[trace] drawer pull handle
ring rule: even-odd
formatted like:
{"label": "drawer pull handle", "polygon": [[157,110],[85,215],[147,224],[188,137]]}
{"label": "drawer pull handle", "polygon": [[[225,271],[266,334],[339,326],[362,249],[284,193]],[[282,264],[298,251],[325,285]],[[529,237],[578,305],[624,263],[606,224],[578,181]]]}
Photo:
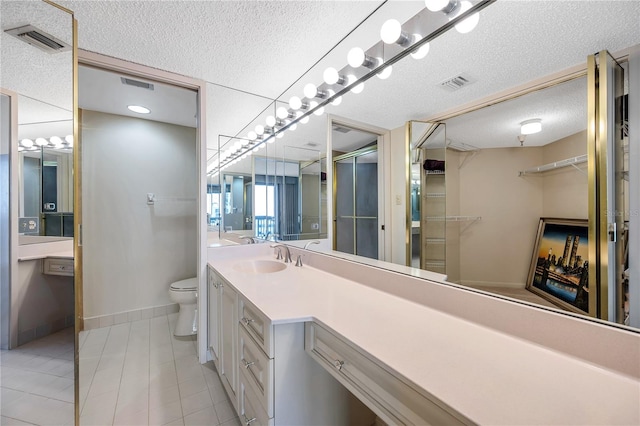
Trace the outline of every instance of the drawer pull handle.
{"label": "drawer pull handle", "polygon": [[246,415],[243,414],[244,422],[246,426],[248,426],[255,421],[256,421],[256,418],[254,417],[250,419],[247,418]]}
{"label": "drawer pull handle", "polygon": [[242,358],[242,362],[243,362],[245,368],[248,369],[250,366],[255,364],[255,362],[253,361],[249,362],[244,359],[245,358]]}
{"label": "drawer pull handle", "polygon": [[242,317],[241,322],[247,326],[252,322],[256,321],[250,318]]}
{"label": "drawer pull handle", "polygon": [[344,361],[340,360],[335,360],[334,362],[334,366],[336,367],[338,371],[342,371],[341,370],[344,365]]}

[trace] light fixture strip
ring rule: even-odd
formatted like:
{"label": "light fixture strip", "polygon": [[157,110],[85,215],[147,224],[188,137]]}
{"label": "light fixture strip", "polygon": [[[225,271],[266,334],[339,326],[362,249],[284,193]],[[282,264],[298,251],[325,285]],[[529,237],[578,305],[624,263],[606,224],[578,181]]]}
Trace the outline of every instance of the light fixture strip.
{"label": "light fixture strip", "polygon": [[446,32],[455,27],[455,25],[492,4],[498,0],[481,0],[466,11],[455,18],[450,20],[421,39],[412,45],[401,51],[377,67],[372,69],[352,83],[345,86],[332,95],[324,99],[319,99],[318,105],[303,112],[303,114],[293,120],[285,126],[279,130],[284,131],[290,126],[319,109],[326,106],[337,98],[344,95],[357,85],[368,80],[380,72],[383,68],[394,64],[405,57],[418,50],[424,45],[435,39]]}
{"label": "light fixture strip", "polygon": [[[392,65],[419,49],[426,44],[455,27],[455,25],[463,21],[467,18],[479,12],[498,0],[481,0],[466,11],[445,23],[407,48],[405,48],[392,57],[366,73],[351,83],[344,86],[333,94],[323,99],[317,98],[319,100],[318,105],[305,111],[299,116],[293,119],[284,126],[278,129],[277,133],[283,132],[293,125],[298,123],[302,119],[311,115],[316,111],[324,107],[332,102],[339,97],[344,95],[357,85],[366,81],[378,74],[382,69]],[[275,130],[274,132],[252,147],[259,146],[276,136]],[[340,69],[339,74],[344,74]],[[243,138],[236,137],[238,140]],[[377,43],[385,43],[381,41]],[[288,103],[282,102],[286,105]],[[275,100],[274,103],[279,101]]]}

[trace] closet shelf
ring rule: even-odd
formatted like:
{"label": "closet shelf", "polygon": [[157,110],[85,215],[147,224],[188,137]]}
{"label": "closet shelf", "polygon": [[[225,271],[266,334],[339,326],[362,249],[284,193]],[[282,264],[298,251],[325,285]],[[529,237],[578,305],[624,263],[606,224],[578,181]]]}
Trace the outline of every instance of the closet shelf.
{"label": "closet shelf", "polygon": [[430,170],[431,171],[426,171],[426,175],[445,175],[445,173],[444,171]]}
{"label": "closet shelf", "polygon": [[473,216],[433,216],[429,217],[425,217],[426,221],[435,221],[433,222],[442,221],[452,222],[471,221],[476,221],[481,220],[481,217]]}
{"label": "closet shelf", "polygon": [[428,193],[424,195],[426,196],[424,197],[429,198],[445,198],[446,194],[444,193]]}
{"label": "closet shelf", "polygon": [[532,168],[519,172],[519,176],[523,176],[531,174],[536,174],[564,167],[571,166],[582,172],[582,170],[575,165],[587,162],[587,154],[562,160],[555,162]]}
{"label": "closet shelf", "polygon": [[428,244],[443,244],[446,242],[445,238],[426,238],[425,241]]}
{"label": "closet shelf", "polygon": [[430,260],[426,260],[428,261],[425,261],[425,266],[432,267],[445,267],[445,261]]}

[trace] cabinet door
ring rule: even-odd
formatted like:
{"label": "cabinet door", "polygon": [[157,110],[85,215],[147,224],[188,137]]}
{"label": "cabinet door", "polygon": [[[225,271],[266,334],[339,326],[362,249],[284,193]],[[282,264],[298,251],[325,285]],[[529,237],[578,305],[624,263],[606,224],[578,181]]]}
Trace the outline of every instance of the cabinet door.
{"label": "cabinet door", "polygon": [[221,288],[221,309],[220,370],[222,381],[233,403],[237,408],[237,376],[238,372],[237,367],[237,335],[238,337],[237,293],[233,288],[220,280],[219,285]]}
{"label": "cabinet door", "polygon": [[220,315],[220,290],[219,283],[221,282],[219,278],[215,273],[212,268],[208,267],[208,343],[213,358],[217,368],[219,368],[219,361],[220,355],[219,346],[220,326],[221,322]]}

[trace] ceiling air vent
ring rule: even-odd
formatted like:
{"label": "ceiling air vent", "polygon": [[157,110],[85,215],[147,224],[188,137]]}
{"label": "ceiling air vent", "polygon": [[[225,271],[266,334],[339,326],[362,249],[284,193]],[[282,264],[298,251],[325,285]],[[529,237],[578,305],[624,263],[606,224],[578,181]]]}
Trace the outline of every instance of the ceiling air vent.
{"label": "ceiling air vent", "polygon": [[122,84],[132,86],[149,90],[154,90],[154,86],[153,84],[141,81],[123,77],[121,77],[121,80]]}
{"label": "ceiling air vent", "polygon": [[5,30],[6,33],[23,41],[48,53],[57,53],[70,50],[71,46],[32,25],[23,26],[11,29]]}
{"label": "ceiling air vent", "polygon": [[319,146],[319,144],[314,142],[309,142],[304,145],[304,146],[308,146],[314,148]]}
{"label": "ceiling air vent", "polygon": [[338,126],[333,126],[333,130],[341,133],[345,133],[345,134],[350,132],[352,130],[349,128]]}
{"label": "ceiling air vent", "polygon": [[476,80],[472,78],[466,74],[463,73],[456,76],[447,79],[437,84],[441,87],[449,91],[455,91],[470,84],[475,82]]}

